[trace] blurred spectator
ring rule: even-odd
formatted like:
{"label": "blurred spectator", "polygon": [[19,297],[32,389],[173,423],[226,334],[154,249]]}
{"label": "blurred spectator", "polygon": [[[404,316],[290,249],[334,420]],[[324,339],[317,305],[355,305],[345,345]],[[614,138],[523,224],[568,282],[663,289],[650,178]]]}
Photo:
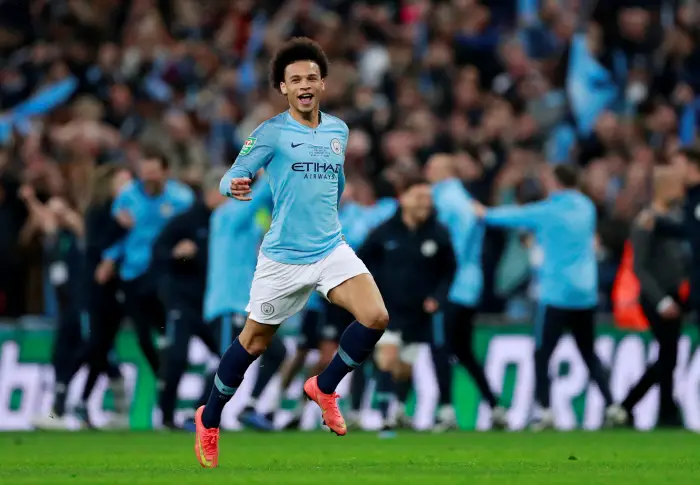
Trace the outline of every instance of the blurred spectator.
{"label": "blurred spectator", "polygon": [[[6,174],[0,174],[0,316],[16,317],[26,310],[23,303],[21,294],[22,280],[21,262],[19,255],[19,235],[27,216],[26,210],[18,196],[18,183]],[[4,153],[0,152],[0,157],[4,156]]]}

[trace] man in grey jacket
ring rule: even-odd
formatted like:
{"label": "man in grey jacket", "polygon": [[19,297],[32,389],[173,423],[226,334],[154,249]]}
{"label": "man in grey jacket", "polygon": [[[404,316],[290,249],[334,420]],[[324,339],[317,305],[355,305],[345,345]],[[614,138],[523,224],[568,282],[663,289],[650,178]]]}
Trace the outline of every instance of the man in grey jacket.
{"label": "man in grey jacket", "polygon": [[[633,408],[644,396],[654,384],[660,383],[659,426],[677,426],[682,424],[677,407],[673,398],[673,375],[677,360],[677,351],[683,314],[683,304],[680,289],[687,276],[689,265],[689,256],[682,241],[659,232],[644,222],[646,218],[643,214],[635,223],[631,232],[631,239],[634,255],[634,270],[639,280],[641,288],[640,303],[645,315],[649,322],[651,331],[660,346],[656,363],[649,366],[640,380],[630,391],[622,405],[630,415]],[[657,215],[673,217],[673,209],[684,196],[683,180],[679,171],[670,167],[659,167],[654,171],[652,211]]]}

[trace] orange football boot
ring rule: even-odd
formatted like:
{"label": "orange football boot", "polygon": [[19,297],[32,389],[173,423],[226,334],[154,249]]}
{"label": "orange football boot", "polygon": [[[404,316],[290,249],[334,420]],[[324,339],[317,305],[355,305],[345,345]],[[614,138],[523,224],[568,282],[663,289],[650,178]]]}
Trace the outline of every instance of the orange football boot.
{"label": "orange football boot", "polygon": [[219,446],[219,428],[206,428],[202,422],[202,414],[204,410],[204,406],[200,406],[195,413],[195,421],[196,429],[194,450],[200,465],[205,468],[214,468],[218,467]]}
{"label": "orange football boot", "polygon": [[324,422],[337,436],[344,436],[347,432],[347,427],[344,419],[340,411],[336,400],[340,397],[337,393],[325,394],[319,389],[317,381],[317,375],[308,379],[304,385],[304,393],[308,399],[317,403],[321,409]]}

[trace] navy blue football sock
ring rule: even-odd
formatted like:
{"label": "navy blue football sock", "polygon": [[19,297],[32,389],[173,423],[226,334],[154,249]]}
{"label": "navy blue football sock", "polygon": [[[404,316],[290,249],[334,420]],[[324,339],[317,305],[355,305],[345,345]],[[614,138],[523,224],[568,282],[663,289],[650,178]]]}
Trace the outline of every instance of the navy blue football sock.
{"label": "navy blue football sock", "polygon": [[376,396],[379,409],[382,415],[382,419],[386,422],[388,418],[389,408],[394,395],[394,381],[390,372],[379,372],[377,378]]}
{"label": "navy blue football sock", "polygon": [[251,364],[255,361],[257,357],[250,354],[244,349],[237,338],[236,338],[221,359],[217,373],[214,380],[214,385],[202,415],[202,423],[207,428],[218,428],[220,424],[222,411],[226,404],[232,397],[242,382],[246,371]]}
{"label": "navy blue football sock", "polygon": [[361,364],[372,352],[376,344],[385,331],[368,328],[355,320],[345,331],[341,337],[337,353],[327,367],[318,375],[318,386],[322,393],[329,394],[333,393],[340,382],[346,375]]}

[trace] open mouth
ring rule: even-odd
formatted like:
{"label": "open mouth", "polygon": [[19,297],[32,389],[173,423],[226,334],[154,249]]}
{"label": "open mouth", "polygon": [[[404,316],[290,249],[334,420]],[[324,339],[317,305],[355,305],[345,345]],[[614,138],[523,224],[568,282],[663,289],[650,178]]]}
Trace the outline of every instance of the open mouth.
{"label": "open mouth", "polygon": [[298,96],[298,98],[302,106],[303,105],[308,106],[312,104],[314,96],[312,94],[309,93]]}

